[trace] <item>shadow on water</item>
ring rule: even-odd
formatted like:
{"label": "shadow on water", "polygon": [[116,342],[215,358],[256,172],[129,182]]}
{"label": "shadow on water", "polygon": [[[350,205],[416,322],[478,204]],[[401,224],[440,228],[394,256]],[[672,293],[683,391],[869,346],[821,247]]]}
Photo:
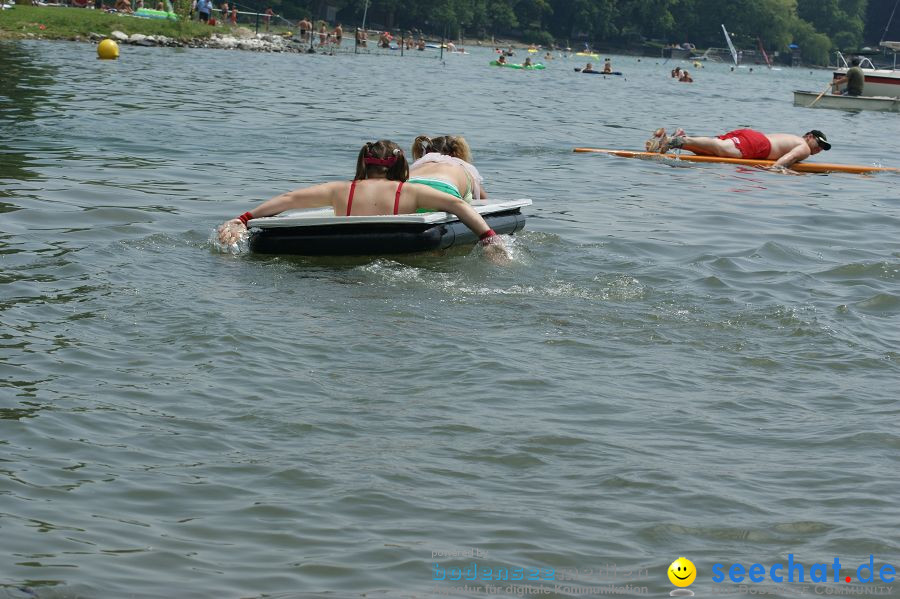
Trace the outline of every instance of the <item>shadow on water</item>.
{"label": "shadow on water", "polygon": [[[50,100],[47,90],[54,82],[55,68],[37,59],[33,52],[23,45],[18,43],[0,42],[0,113],[0,138],[13,141],[30,122],[36,120],[38,111]],[[26,168],[31,160],[25,153],[13,151],[8,143],[7,147],[0,151],[0,181],[8,179],[19,180],[37,178],[38,174]],[[8,194],[0,189],[0,197]]]}

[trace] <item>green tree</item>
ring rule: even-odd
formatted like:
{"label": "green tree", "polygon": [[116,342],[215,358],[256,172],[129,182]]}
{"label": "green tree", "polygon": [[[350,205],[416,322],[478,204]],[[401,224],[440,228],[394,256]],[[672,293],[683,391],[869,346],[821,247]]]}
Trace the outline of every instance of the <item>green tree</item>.
{"label": "green tree", "polygon": [[844,49],[856,49],[862,44],[867,4],[867,0],[798,0],[798,16],[813,25],[816,30],[829,36],[837,47]]}
{"label": "green tree", "polygon": [[826,35],[816,31],[812,24],[800,18],[796,18],[792,27],[792,32],[795,42],[800,48],[802,58],[806,62],[820,65],[824,65],[828,63],[828,55],[832,45],[830,38]]}

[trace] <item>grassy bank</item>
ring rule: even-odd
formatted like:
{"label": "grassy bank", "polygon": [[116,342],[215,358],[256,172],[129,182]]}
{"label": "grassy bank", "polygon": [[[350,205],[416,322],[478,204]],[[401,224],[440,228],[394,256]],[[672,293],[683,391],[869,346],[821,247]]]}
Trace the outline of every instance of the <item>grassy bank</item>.
{"label": "grassy bank", "polygon": [[207,37],[218,29],[200,23],[140,18],[109,13],[92,9],[25,5],[20,4],[11,9],[0,12],[0,39],[14,39],[31,38],[76,40],[87,39],[91,32],[108,36],[114,29],[129,34],[160,35],[180,40],[186,40]]}

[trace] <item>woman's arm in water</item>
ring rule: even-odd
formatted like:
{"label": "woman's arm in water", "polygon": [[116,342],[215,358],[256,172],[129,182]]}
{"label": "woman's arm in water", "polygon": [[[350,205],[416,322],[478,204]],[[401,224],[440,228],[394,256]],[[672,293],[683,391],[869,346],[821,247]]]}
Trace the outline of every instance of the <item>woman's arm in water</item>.
{"label": "woman's arm in water", "polygon": [[333,205],[333,199],[345,184],[341,182],[331,182],[284,193],[269,199],[250,211],[238,217],[225,222],[218,229],[219,242],[228,244],[238,242],[242,235],[247,229],[247,221],[257,218],[276,215],[288,210],[320,207]]}
{"label": "woman's arm in water", "polygon": [[479,237],[491,229],[480,215],[466,202],[447,193],[441,192],[424,185],[416,184],[408,184],[406,188],[414,192],[417,208],[421,208],[451,213],[455,215]]}
{"label": "woman's arm in water", "polygon": [[501,238],[493,231],[480,214],[476,211],[466,202],[449,194],[437,191],[424,185],[411,184],[406,187],[415,193],[414,197],[417,207],[447,212],[455,215],[479,237],[479,244],[485,246],[485,255],[495,263],[502,264],[510,260]]}

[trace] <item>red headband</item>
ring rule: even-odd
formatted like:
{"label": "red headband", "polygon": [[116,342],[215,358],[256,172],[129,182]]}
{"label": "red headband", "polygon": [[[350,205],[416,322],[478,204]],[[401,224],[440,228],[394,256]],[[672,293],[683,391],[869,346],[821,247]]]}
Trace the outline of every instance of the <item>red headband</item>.
{"label": "red headband", "polygon": [[384,159],[372,157],[364,157],[364,165],[375,165],[380,166],[391,167],[397,162],[397,158],[393,156],[388,158]]}

